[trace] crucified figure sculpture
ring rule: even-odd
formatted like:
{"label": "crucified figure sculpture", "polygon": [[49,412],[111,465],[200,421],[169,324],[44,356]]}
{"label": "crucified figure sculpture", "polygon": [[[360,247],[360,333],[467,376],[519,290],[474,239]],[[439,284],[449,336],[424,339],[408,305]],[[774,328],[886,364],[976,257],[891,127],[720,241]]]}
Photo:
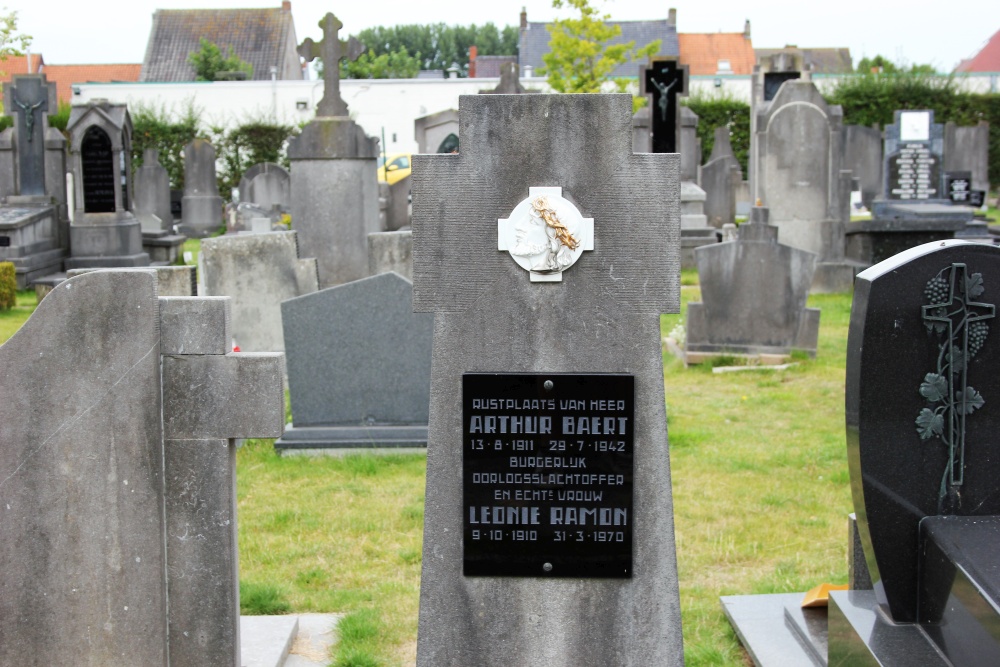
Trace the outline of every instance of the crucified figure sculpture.
{"label": "crucified figure sculpture", "polygon": [[33,138],[34,116],[34,111],[40,107],[46,100],[42,100],[32,105],[30,105],[23,103],[15,96],[13,99],[14,103],[20,108],[25,115],[26,130],[28,135],[27,140],[28,142],[32,142]]}
{"label": "crucified figure sculpture", "polygon": [[667,93],[677,82],[677,78],[668,85],[654,80],[652,80],[653,85],[659,90],[660,94],[658,100],[658,104],[661,111],[661,121],[666,122],[667,118],[668,100]]}

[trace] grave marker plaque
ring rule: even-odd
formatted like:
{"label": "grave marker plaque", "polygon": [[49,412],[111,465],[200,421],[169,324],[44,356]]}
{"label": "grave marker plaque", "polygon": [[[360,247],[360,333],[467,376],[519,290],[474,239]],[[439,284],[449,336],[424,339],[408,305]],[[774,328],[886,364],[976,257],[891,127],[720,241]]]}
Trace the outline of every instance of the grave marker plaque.
{"label": "grave marker plaque", "polygon": [[890,187],[889,198],[901,200],[916,199],[934,199],[939,198],[938,184],[940,180],[940,159],[932,153],[929,146],[923,143],[906,143],[896,154],[889,156],[889,179]]}
{"label": "grave marker plaque", "polygon": [[81,159],[83,178],[84,212],[89,213],[106,213],[115,211],[113,156],[111,140],[103,130],[96,126],[91,126],[85,133],[81,146]]}
{"label": "grave marker plaque", "polygon": [[644,94],[652,95],[651,113],[652,153],[677,153],[677,97],[687,93],[687,67],[679,66],[676,61],[655,61],[652,66],[644,70]]}
{"label": "grave marker plaque", "polygon": [[945,190],[948,197],[953,203],[960,204],[969,204],[971,196],[971,186],[972,174],[968,171],[954,171],[945,173]]}
{"label": "grave marker plaque", "polygon": [[463,376],[464,575],[469,576],[518,576],[630,578],[632,573],[634,376],[611,374],[467,374]]}

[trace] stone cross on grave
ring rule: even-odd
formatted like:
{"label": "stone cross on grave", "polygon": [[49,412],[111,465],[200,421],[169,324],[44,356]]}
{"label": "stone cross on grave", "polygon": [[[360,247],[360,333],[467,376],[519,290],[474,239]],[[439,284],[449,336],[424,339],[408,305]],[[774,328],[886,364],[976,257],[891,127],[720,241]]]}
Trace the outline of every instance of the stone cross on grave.
{"label": "stone cross on grave", "polygon": [[325,117],[348,116],[348,106],[340,96],[340,81],[339,66],[342,59],[356,60],[365,50],[364,45],[353,36],[346,40],[339,39],[338,34],[343,25],[332,13],[327,13],[319,23],[324,36],[318,44],[308,37],[298,48],[297,53],[309,63],[318,57],[323,60],[324,95],[317,107],[317,115]]}
{"label": "stone cross on grave", "polygon": [[[431,376],[425,530],[417,667],[444,665],[651,665],[682,664],[682,655],[659,329],[660,313],[679,312],[680,156],[631,151],[631,97],[627,95],[461,95],[459,116],[460,154],[413,155],[413,309],[435,313]],[[509,387],[523,381],[524,375],[548,381],[537,384],[558,392],[569,374],[602,374],[634,380],[634,460],[621,469],[633,476],[635,529],[623,546],[633,565],[622,578],[557,578],[594,555],[589,541],[563,560],[540,558],[560,537],[539,532],[536,542],[520,545],[509,532],[495,570],[485,561],[494,550],[466,533],[465,492],[495,491],[472,483],[469,444],[463,436],[463,390],[479,383]],[[536,558],[527,575],[513,574],[513,559]],[[546,507],[541,532],[557,524]],[[606,391],[606,382],[591,380],[596,391]],[[535,449],[551,446],[538,437]]]}
{"label": "stone cross on grave", "polygon": [[50,87],[54,88],[54,84],[47,84],[44,75],[15,76],[12,83],[4,85],[6,113],[16,117],[16,129],[20,194],[25,195],[45,195],[44,153],[45,149],[44,135],[45,127],[44,116],[50,109]]}
{"label": "stone cross on grave", "polygon": [[688,68],[672,60],[655,60],[649,68],[644,68],[640,78],[643,88],[642,95],[652,95],[651,119],[652,123],[652,153],[670,153],[677,152],[677,96],[687,94]]}
{"label": "stone cross on grave", "polygon": [[984,399],[967,381],[968,362],[980,351],[988,332],[986,321],[995,318],[995,305],[975,301],[984,291],[982,275],[977,273],[968,274],[966,264],[954,263],[929,281],[925,289],[928,304],[922,307],[923,320],[928,330],[944,336],[935,371],[927,374],[920,388],[920,393],[931,405],[922,409],[916,420],[917,429],[924,441],[937,435],[947,445],[949,456],[947,468],[943,476],[939,501],[943,503],[948,485],[961,486],[964,480],[966,416],[984,405]]}

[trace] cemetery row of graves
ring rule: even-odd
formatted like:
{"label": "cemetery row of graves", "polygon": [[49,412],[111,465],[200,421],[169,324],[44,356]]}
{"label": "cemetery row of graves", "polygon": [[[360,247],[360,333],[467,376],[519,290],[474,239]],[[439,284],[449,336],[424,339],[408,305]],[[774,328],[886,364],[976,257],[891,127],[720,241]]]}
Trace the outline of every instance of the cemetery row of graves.
{"label": "cemetery row of graves", "polygon": [[[164,665],[240,665],[253,656],[245,614],[305,620],[307,612],[327,612],[339,644],[316,664],[531,665],[770,664],[844,664],[854,659],[922,664],[994,664],[996,656],[997,463],[990,454],[995,358],[989,333],[1000,258],[982,206],[989,188],[988,125],[946,128],[929,109],[899,109],[884,130],[843,124],[843,109],[826,101],[808,76],[781,56],[764,65],[755,80],[746,181],[725,127],[715,129],[711,158],[701,165],[696,115],[678,103],[686,74],[674,61],[653,61],[641,82],[650,107],[633,116],[630,95],[527,95],[510,69],[495,92],[461,97],[459,108],[417,125],[424,151],[412,159],[412,175],[390,186],[375,179],[378,143],[349,118],[335,67],[327,68],[318,114],[288,145],[289,168],[262,162],[241,175],[238,205],[223,206],[213,145],[198,139],[186,146],[180,213],[172,207],[168,174],[151,149],[132,173],[132,121],[127,106],[101,101],[72,108],[64,135],[47,123],[55,92],[43,75],[19,76],[4,91],[16,123],[0,135],[0,258],[13,266],[19,302],[0,322],[0,531],[15,538],[0,542],[0,665],[15,664],[25,653],[47,664]],[[335,63],[350,51],[331,13],[316,51]],[[807,591],[824,582],[850,588],[816,595],[818,606],[802,606]],[[858,221],[853,201],[872,214]]]}

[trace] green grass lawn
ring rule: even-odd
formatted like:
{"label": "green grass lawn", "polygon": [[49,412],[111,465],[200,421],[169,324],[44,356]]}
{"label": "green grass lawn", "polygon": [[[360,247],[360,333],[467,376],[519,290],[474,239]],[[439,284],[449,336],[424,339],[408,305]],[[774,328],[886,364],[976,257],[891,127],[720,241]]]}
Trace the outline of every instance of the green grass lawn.
{"label": "green grass lawn", "polygon": [[[844,382],[850,294],[811,296],[810,305],[822,308],[819,351],[815,359],[798,356],[794,368],[714,375],[708,367],[688,367],[665,355],[664,368],[686,664],[746,666],[746,660],[722,612],[719,595],[803,591],[823,582],[846,583],[847,514],[851,509],[844,436]],[[237,454],[241,591],[245,613],[318,612],[346,613],[334,664],[341,667],[413,665],[415,657],[426,456],[421,454],[335,458],[277,457],[269,440],[250,440]],[[17,309],[0,315],[0,341],[7,339],[34,309],[34,292],[21,292]],[[700,298],[695,273],[683,275],[682,304]],[[679,314],[660,318],[664,336],[683,318]]]}
{"label": "green grass lawn", "polygon": [[9,310],[0,310],[0,344],[8,340],[24,323],[30,316],[37,306],[37,299],[34,289],[17,291],[15,307]]}

